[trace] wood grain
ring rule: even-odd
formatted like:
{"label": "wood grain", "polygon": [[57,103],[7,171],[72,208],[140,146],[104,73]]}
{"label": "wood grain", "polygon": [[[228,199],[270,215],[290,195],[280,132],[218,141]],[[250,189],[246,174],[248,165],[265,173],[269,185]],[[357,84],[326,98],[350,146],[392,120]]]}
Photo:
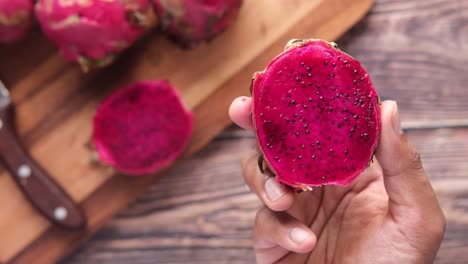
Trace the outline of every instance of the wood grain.
{"label": "wood grain", "polygon": [[[6,77],[7,85],[11,86],[13,99],[17,105],[19,131],[33,155],[56,179],[85,210],[88,216],[89,228],[83,233],[66,232],[51,226],[35,212],[12,185],[7,173],[0,169],[0,191],[2,211],[0,215],[0,260],[7,260],[13,263],[50,263],[68,253],[82,241],[92,235],[106,220],[149,187],[162,174],[141,178],[131,178],[120,175],[105,167],[90,166],[89,157],[92,153],[86,146],[91,134],[91,120],[97,104],[116,87],[134,80],[164,77],[168,78],[181,90],[183,98],[196,114],[196,126],[192,141],[185,155],[187,157],[206,144],[228,124],[227,107],[235,96],[246,94],[252,72],[262,69],[275,54],[279,53],[290,38],[315,36],[331,40],[342,34],[364,14],[371,4],[371,0],[352,0],[315,1],[303,0],[275,2],[263,1],[247,1],[235,26],[213,42],[191,51],[179,50],[162,38],[149,36],[123,55],[112,67],[86,76],[80,73],[78,68],[63,61],[57,53],[51,51],[49,43],[38,43],[40,55],[32,56],[32,65],[20,70],[9,67],[9,58],[15,49],[0,52],[0,68]],[[27,53],[35,47],[27,43],[16,48]]]}
{"label": "wood grain", "polygon": [[[255,263],[251,245],[251,229],[256,211],[260,204],[255,196],[245,188],[241,175],[240,161],[244,155],[255,148],[254,136],[233,126],[225,131],[200,152],[175,168],[146,194],[104,226],[96,236],[63,262],[68,264],[83,263]],[[398,1],[390,0],[378,0],[369,15],[338,42],[341,48],[361,60],[384,98],[398,100],[403,123],[411,124],[429,121],[433,122],[468,118],[468,111],[466,86],[467,80],[466,67],[468,60],[468,2],[459,0]],[[448,221],[445,238],[435,263],[448,264],[468,263],[467,252],[468,246],[468,128],[431,128],[424,129],[408,130],[408,136],[421,153],[423,162],[436,190]]]}

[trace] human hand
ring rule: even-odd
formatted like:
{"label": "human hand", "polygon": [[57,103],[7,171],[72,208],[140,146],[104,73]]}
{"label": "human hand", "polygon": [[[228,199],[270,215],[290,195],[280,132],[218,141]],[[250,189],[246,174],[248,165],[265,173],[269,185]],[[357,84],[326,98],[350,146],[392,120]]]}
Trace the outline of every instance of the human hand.
{"label": "human hand", "polygon": [[[376,157],[367,169],[350,186],[324,186],[305,193],[296,193],[291,189],[277,183],[273,175],[262,175],[258,168],[257,162],[258,152],[246,159],[243,164],[245,182],[258,196],[265,206],[257,212],[254,229],[254,246],[257,263],[416,263],[432,263],[439,248],[445,231],[445,218],[433,189],[422,166],[419,155],[402,132],[396,102],[386,101],[381,104],[382,118],[382,130]],[[229,110],[230,117],[237,124],[247,130],[254,130],[249,114],[252,104],[251,97],[238,97],[232,104]]]}

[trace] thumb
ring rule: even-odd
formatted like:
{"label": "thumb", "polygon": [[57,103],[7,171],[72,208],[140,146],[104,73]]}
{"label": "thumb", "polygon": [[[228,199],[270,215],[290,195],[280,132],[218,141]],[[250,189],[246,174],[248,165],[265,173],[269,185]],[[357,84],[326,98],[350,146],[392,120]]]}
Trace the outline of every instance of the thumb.
{"label": "thumb", "polygon": [[385,188],[389,197],[389,209],[394,213],[401,213],[416,212],[421,213],[421,210],[428,212],[436,210],[440,210],[435,193],[423,168],[419,154],[411,143],[407,139],[400,127],[400,120],[397,105],[395,101],[384,101],[381,106],[382,120],[382,130],[379,145],[376,152],[377,158],[382,168]]}

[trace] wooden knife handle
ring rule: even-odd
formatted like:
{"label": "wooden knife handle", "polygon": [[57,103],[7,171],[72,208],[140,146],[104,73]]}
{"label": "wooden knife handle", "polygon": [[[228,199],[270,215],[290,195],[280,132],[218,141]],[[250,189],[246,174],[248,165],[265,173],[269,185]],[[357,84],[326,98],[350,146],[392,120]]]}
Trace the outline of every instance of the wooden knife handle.
{"label": "wooden knife handle", "polygon": [[41,213],[48,219],[55,224],[64,228],[74,230],[83,229],[86,225],[86,220],[82,211],[71,198],[31,157],[21,144],[17,135],[14,123],[13,110],[10,106],[10,108],[0,113],[0,157],[4,162],[7,168],[12,175],[15,181],[32,204]]}

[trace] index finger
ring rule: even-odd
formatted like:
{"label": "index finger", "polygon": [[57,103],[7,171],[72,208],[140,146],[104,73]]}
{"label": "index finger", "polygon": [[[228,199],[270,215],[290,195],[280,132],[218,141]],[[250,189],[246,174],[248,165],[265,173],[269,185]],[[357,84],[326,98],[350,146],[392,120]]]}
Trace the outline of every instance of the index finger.
{"label": "index finger", "polygon": [[242,128],[248,130],[253,130],[253,125],[251,115],[250,115],[252,107],[252,99],[249,97],[243,96],[237,98],[232,102],[230,107],[229,110],[229,115],[232,121]]}

